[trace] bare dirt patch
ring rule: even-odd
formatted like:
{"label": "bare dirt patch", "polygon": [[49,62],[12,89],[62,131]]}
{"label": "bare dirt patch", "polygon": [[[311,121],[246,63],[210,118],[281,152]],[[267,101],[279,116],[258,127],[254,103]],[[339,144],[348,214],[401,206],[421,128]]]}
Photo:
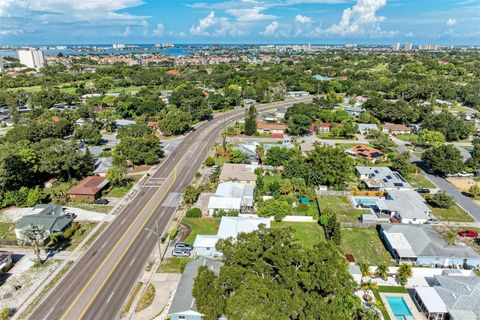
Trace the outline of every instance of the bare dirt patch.
{"label": "bare dirt patch", "polygon": [[478,185],[480,185],[480,183],[476,181],[472,178],[448,178],[447,180],[458,189],[462,192],[468,192],[471,186]]}

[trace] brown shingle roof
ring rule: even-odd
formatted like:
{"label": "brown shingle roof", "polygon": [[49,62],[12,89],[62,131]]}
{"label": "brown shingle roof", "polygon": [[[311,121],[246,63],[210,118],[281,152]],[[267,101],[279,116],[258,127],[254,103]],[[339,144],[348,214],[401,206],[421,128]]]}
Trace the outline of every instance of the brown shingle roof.
{"label": "brown shingle roof", "polygon": [[401,124],[399,124],[387,123],[383,125],[383,128],[388,130],[399,131],[407,131],[411,130],[410,128],[405,126]]}
{"label": "brown shingle roof", "polygon": [[257,121],[257,129],[277,130],[284,130],[286,129],[286,125],[277,123],[268,123],[264,121],[259,121],[261,120]]}
{"label": "brown shingle roof", "polygon": [[71,188],[68,192],[69,195],[77,194],[84,195],[94,195],[101,190],[108,184],[108,179],[107,181],[104,177],[98,176],[89,176],[82,180],[75,186]]}

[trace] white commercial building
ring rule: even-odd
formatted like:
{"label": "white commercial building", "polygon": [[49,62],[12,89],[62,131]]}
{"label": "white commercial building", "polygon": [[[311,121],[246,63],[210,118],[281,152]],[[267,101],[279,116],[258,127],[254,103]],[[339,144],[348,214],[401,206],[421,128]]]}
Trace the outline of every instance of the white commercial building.
{"label": "white commercial building", "polygon": [[229,182],[220,183],[217,188],[215,195],[210,197],[208,205],[208,214],[211,215],[220,210],[230,211],[231,210],[236,210],[244,212],[252,209],[253,205],[253,200],[254,186],[249,184],[229,181]]}
{"label": "white commercial building", "polygon": [[18,50],[18,56],[21,64],[25,65],[29,68],[39,69],[40,68],[44,65],[44,58],[43,53],[41,50],[37,49],[29,48],[31,49],[24,49]]}

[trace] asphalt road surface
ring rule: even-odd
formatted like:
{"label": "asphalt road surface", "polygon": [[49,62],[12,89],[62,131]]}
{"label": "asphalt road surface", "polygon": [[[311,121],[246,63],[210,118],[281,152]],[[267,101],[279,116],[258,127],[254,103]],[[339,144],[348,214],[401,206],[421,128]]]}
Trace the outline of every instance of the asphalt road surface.
{"label": "asphalt road surface", "polygon": [[[185,137],[158,169],[128,206],[112,221],[104,231],[58,283],[33,312],[29,319],[100,319],[105,320],[116,319],[119,315],[123,304],[144,269],[149,257],[157,243],[157,238],[145,229],[147,228],[155,230],[157,222],[161,233],[164,232],[176,209],[175,204],[168,200],[183,192],[192,181],[214,142],[219,138],[219,133],[229,123],[244,118],[244,109],[239,109],[216,115],[214,119],[200,125]],[[259,113],[277,108],[289,106],[295,103],[312,101],[309,97],[256,106]]]}
{"label": "asphalt road surface", "polygon": [[[459,206],[469,213],[476,221],[480,221],[480,207],[473,201],[469,197],[465,195],[456,188],[451,184],[444,178],[440,176],[428,173],[428,168],[425,163],[422,162],[420,158],[411,153],[411,161],[423,170],[425,175],[440,189],[446,191],[449,195],[453,197]],[[397,144],[397,148],[399,152],[403,152],[407,151],[404,143],[397,139],[393,139]]]}

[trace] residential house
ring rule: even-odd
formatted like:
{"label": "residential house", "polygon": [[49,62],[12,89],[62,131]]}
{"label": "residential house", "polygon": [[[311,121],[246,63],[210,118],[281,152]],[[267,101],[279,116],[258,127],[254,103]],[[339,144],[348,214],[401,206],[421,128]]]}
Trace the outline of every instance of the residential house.
{"label": "residential house", "polygon": [[261,134],[271,134],[272,138],[279,138],[283,139],[284,137],[285,132],[286,128],[286,125],[277,123],[270,123],[265,121],[259,120],[257,122],[257,131]]}
{"label": "residential house", "polygon": [[459,270],[446,270],[440,275],[434,275],[435,284],[431,287],[415,287],[414,290],[413,298],[422,313],[430,320],[476,320],[480,319],[480,278],[474,275],[470,276],[458,275],[453,272]]}
{"label": "residential house", "polygon": [[232,210],[237,210],[243,212],[249,212],[253,207],[253,201],[254,187],[253,185],[244,183],[230,181],[228,182],[224,182],[219,184],[214,195],[209,198],[208,207],[208,215],[213,216],[218,210],[223,210],[227,211]]}
{"label": "residential house", "polygon": [[31,225],[38,225],[43,227],[47,231],[48,235],[53,233],[62,232],[67,229],[70,225],[74,218],[70,215],[65,213],[61,205],[43,204],[37,204],[32,210],[32,214],[26,215],[21,218],[17,223],[15,227],[15,232],[16,236],[19,240],[23,238],[23,230],[26,226]]}
{"label": "residential house", "polygon": [[359,107],[352,106],[354,107],[344,107],[344,111],[351,116],[358,116],[362,114],[365,110]]}
{"label": "residential house", "polygon": [[229,181],[236,181],[255,185],[256,179],[257,181],[257,177],[253,171],[258,167],[254,165],[240,164],[231,164],[227,163],[223,165],[221,173],[218,179],[222,182]]}
{"label": "residential house", "polygon": [[459,246],[447,244],[440,234],[434,229],[432,225],[424,225],[386,224],[382,224],[380,228],[380,235],[386,246],[398,263],[409,262],[422,266],[445,267],[461,267],[465,266],[477,268],[480,264],[480,255],[469,246]]}
{"label": "residential house", "polygon": [[198,273],[198,269],[202,266],[205,266],[216,274],[218,275],[223,264],[223,263],[216,260],[203,257],[189,261],[186,265],[179,283],[167,314],[170,320],[200,320],[204,319],[204,315],[197,310],[195,300],[192,294],[194,280]]}
{"label": "residential house", "polygon": [[365,134],[369,132],[370,131],[374,131],[378,130],[378,126],[375,124],[371,124],[359,123],[358,126],[358,130],[361,134]]}
{"label": "residential house", "polygon": [[283,120],[285,117],[286,111],[287,113],[287,108],[285,107],[281,107],[277,108],[277,110],[275,114],[277,121],[279,120]]}
{"label": "residential house", "polygon": [[319,75],[321,74],[317,74],[313,76],[312,76],[315,80],[320,81],[328,81],[334,79],[332,78],[327,76]]}
{"label": "residential house", "polygon": [[7,271],[12,267],[13,263],[12,257],[13,253],[12,251],[0,250],[0,274]]}
{"label": "residential house", "polygon": [[411,132],[411,128],[408,127],[401,124],[400,124],[387,123],[383,125],[383,132],[389,133],[393,135],[406,134],[410,134]]}
{"label": "residential house", "polygon": [[352,146],[351,149],[347,150],[346,152],[355,157],[362,158],[367,160],[373,163],[375,163],[379,161],[384,161],[387,159],[387,155],[383,153],[379,150],[368,146],[366,145],[355,145],[357,146]]}
{"label": "residential house", "polygon": [[202,256],[206,256],[217,257],[223,254],[215,249],[216,243],[221,239],[234,238],[235,240],[239,233],[249,233],[258,229],[261,224],[265,225],[265,227],[270,228],[271,223],[269,218],[262,218],[252,215],[242,215],[235,217],[223,216],[221,220],[217,235],[197,235],[193,246],[197,255]]}
{"label": "residential house", "polygon": [[93,201],[101,197],[101,193],[108,185],[109,181],[104,178],[100,176],[88,176],[82,180],[69,190],[67,194],[70,200],[89,200]]}
{"label": "residential house", "polygon": [[94,165],[94,174],[103,177],[105,177],[108,171],[113,165],[113,158],[111,157],[101,157],[96,160],[96,161]]}
{"label": "residential house", "polygon": [[289,97],[300,97],[309,96],[310,94],[308,92],[304,91],[290,91],[286,93],[286,96]]}
{"label": "residential house", "polygon": [[331,124],[329,123],[320,123],[317,127],[317,131],[322,133],[326,133],[330,132],[330,130]]}
{"label": "residential house", "polygon": [[137,123],[133,120],[125,119],[118,119],[114,121],[117,128],[125,127]]}
{"label": "residential house", "polygon": [[356,171],[357,175],[367,186],[368,190],[379,191],[404,190],[411,190],[411,185],[398,172],[394,171],[387,167],[374,167],[356,166]]}

